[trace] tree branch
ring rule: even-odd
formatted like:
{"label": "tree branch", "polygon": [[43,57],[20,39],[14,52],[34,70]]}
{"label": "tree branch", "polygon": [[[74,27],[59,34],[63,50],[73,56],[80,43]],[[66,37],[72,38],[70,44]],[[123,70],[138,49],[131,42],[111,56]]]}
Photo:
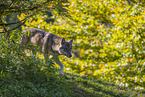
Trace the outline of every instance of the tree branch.
{"label": "tree branch", "polygon": [[26,18],[20,21],[8,23],[0,23],[0,27],[1,26],[5,25],[6,26],[19,23],[25,20],[26,20]]}
{"label": "tree branch", "polygon": [[[23,21],[24,21],[28,20],[26,19],[34,15],[36,13],[34,13],[30,15],[23,19],[23,20],[15,22],[9,23],[3,23],[1,19],[0,23],[0,26],[6,26],[19,23]],[[0,33],[4,33],[2,32],[0,32]]]}
{"label": "tree branch", "polygon": [[49,2],[49,0],[47,0],[47,1],[41,4],[35,5],[31,7],[25,8],[19,7],[15,8],[17,7],[10,7],[9,10],[5,10],[4,12],[4,10],[0,11],[1,14],[5,15],[9,13],[17,12],[28,11],[29,10],[34,11],[32,10],[37,9],[45,4]]}
{"label": "tree branch", "polygon": [[[26,21],[25,19],[25,21],[16,27],[11,29],[7,31],[6,29],[5,32],[0,32],[0,33],[4,33],[8,32],[8,33],[18,28],[23,25]],[[4,29],[5,29],[5,28],[4,27]]]}
{"label": "tree branch", "polygon": [[8,32],[10,32],[18,28],[23,25],[26,21],[25,19],[25,21],[16,27],[9,30]]}

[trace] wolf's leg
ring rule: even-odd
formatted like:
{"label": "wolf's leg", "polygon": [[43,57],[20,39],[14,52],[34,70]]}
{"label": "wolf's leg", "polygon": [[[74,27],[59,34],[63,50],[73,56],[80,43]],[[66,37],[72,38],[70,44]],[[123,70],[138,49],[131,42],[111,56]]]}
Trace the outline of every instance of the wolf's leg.
{"label": "wolf's leg", "polygon": [[26,35],[25,35],[21,38],[20,45],[21,43],[20,49],[23,50],[21,51],[25,53],[25,57],[26,55],[26,50],[25,50],[28,46],[29,40],[30,42],[30,37],[29,37]]}
{"label": "wolf's leg", "polygon": [[34,58],[38,57],[37,56],[37,51],[36,50],[32,50],[31,53]]}
{"label": "wolf's leg", "polygon": [[49,55],[47,54],[43,54],[45,59],[45,63],[48,63],[49,59]]}
{"label": "wolf's leg", "polygon": [[63,74],[63,65],[60,61],[58,57],[59,56],[55,56],[53,57],[55,62],[60,66],[60,74]]}

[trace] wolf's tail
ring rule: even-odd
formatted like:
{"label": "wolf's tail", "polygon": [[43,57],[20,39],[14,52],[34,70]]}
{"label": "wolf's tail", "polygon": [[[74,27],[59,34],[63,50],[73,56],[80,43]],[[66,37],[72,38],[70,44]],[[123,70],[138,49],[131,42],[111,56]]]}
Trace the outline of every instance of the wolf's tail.
{"label": "wolf's tail", "polygon": [[24,45],[28,44],[29,40],[30,42],[30,37],[26,35],[24,35],[21,40],[20,44],[26,44]]}

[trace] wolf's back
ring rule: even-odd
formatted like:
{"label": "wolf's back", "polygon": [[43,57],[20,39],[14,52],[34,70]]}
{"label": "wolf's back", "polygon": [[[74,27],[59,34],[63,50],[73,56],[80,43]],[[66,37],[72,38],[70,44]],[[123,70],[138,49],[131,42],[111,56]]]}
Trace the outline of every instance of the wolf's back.
{"label": "wolf's back", "polygon": [[33,28],[28,28],[30,29],[26,29],[22,31],[22,33],[26,33],[28,36],[29,32],[31,36],[33,36],[37,34],[37,33],[41,33],[41,34],[45,35],[45,32],[39,29]]}
{"label": "wolf's back", "polygon": [[[21,44],[26,44],[31,41],[31,38],[34,37],[35,39],[40,38],[40,35],[42,39],[45,35],[45,32],[39,29],[33,28],[28,28],[30,29],[26,29],[21,32],[24,33],[24,34],[21,40]],[[38,37],[38,35],[39,35],[39,36]]]}

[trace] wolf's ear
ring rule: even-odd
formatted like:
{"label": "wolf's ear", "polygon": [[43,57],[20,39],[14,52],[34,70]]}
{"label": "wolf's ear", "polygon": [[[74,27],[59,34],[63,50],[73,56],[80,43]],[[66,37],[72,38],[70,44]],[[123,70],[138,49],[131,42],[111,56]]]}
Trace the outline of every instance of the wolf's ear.
{"label": "wolf's ear", "polygon": [[61,43],[62,44],[66,43],[65,42],[65,39],[63,37]]}
{"label": "wolf's ear", "polygon": [[72,39],[68,41],[70,42],[68,43],[71,43],[72,45],[73,39]]}

